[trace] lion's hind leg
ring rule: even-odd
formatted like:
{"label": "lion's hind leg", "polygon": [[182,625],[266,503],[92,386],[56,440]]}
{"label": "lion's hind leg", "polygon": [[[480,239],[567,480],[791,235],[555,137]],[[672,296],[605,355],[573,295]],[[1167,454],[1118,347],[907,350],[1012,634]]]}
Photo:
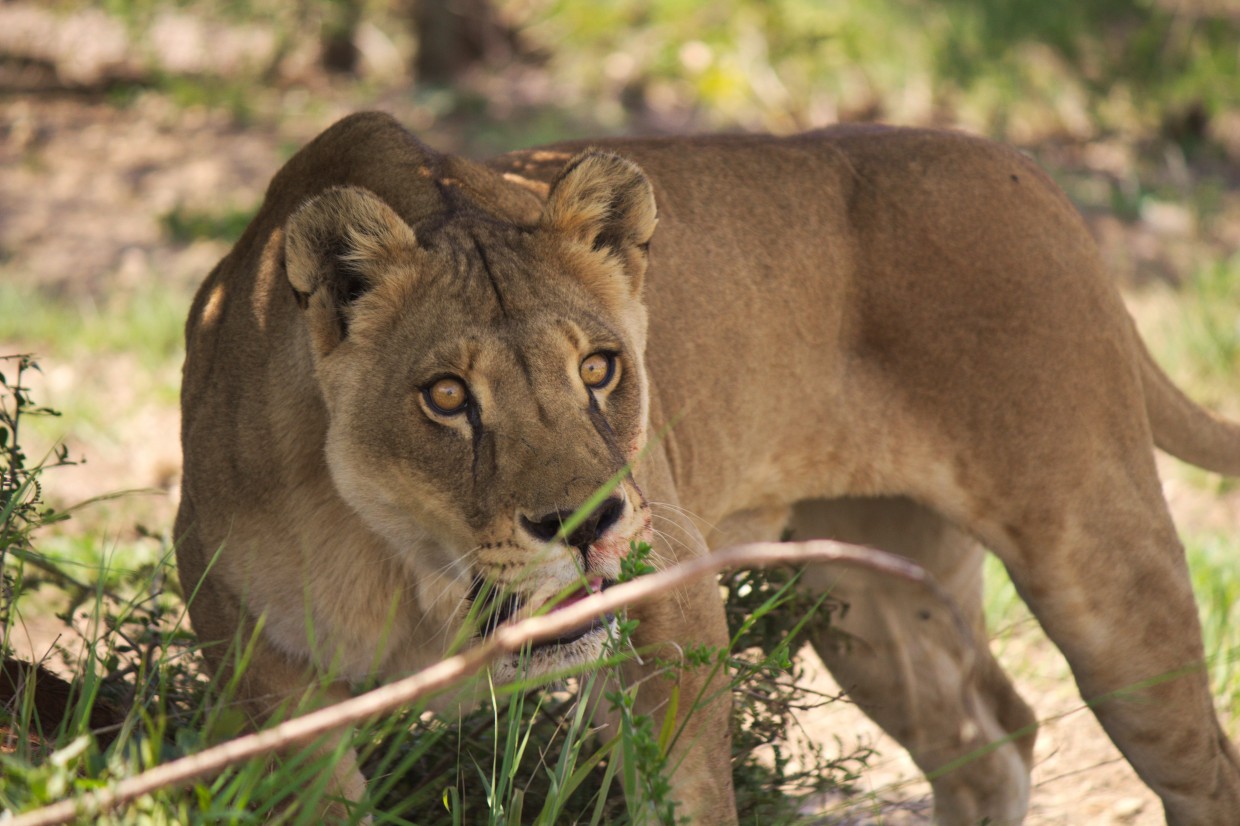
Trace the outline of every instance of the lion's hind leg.
{"label": "lion's hind leg", "polygon": [[1218,722],[1210,695],[1199,619],[1184,553],[1166,508],[1150,455],[1129,454],[1120,461],[1101,461],[1084,473],[1077,469],[1071,490],[1038,496],[1034,490],[1018,501],[1053,503],[1053,509],[1030,516],[1019,512],[1006,514],[1002,529],[986,539],[1003,559],[1016,586],[1050,638],[1066,656],[1083,697],[1114,742],[1145,783],[1162,798],[1168,824],[1223,824],[1240,822],[1240,758]]}
{"label": "lion's hind leg", "polygon": [[810,568],[803,579],[807,587],[848,604],[846,612],[811,632],[813,647],[854,702],[906,749],[933,784],[936,822],[946,824],[1019,823],[1027,810],[1036,722],[1032,712],[1016,692],[987,647],[981,612],[981,563],[984,552],[976,542],[931,511],[906,499],[851,499],[803,503],[795,509],[793,539],[830,538],[876,547],[912,558],[928,570],[956,604],[956,616],[930,589],[860,569]]}

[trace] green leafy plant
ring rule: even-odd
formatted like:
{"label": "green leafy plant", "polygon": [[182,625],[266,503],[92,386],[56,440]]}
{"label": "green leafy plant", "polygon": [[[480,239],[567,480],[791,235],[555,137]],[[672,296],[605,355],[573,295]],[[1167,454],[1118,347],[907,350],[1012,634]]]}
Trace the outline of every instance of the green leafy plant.
{"label": "green leafy plant", "polygon": [[65,446],[58,446],[50,456],[31,464],[21,439],[23,420],[36,416],[59,416],[58,411],[35,404],[22,380],[29,371],[39,371],[38,364],[28,354],[0,358],[14,377],[10,380],[7,373],[0,372],[0,569],[3,573],[3,594],[0,603],[0,619],[4,624],[3,642],[7,648],[11,608],[17,592],[17,575],[11,571],[27,563],[44,568],[50,573],[57,573],[33,552],[31,537],[38,528],[67,518],[44,503],[39,478],[44,469],[72,464]]}

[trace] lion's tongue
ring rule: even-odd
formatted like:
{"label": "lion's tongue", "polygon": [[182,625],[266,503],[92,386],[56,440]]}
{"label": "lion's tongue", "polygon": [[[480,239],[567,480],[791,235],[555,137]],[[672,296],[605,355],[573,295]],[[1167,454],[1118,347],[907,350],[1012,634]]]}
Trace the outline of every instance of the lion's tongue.
{"label": "lion's tongue", "polygon": [[586,583],[565,597],[552,608],[550,612],[555,612],[583,599],[594,593],[602,591],[603,577],[593,577]]}

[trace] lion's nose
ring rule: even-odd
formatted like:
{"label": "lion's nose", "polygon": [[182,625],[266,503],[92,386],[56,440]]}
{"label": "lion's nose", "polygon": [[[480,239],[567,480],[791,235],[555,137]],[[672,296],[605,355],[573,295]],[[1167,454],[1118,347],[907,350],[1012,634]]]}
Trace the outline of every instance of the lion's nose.
{"label": "lion's nose", "polygon": [[[620,519],[624,510],[624,500],[619,497],[612,497],[603,502],[571,532],[566,541],[568,545],[584,552],[613,525]],[[547,542],[554,540],[559,533],[563,524],[573,515],[574,511],[556,511],[534,521],[522,515],[521,524],[530,534],[540,541]]]}

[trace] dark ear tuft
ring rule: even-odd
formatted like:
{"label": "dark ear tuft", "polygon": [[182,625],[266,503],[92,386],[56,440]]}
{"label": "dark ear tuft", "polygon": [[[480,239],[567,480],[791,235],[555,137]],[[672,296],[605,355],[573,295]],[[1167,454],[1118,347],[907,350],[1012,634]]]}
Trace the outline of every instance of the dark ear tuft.
{"label": "dark ear tuft", "polygon": [[381,279],[385,264],[397,251],[414,248],[416,239],[412,230],[389,206],[369,191],[355,187],[340,187],[327,190],[306,203],[290,216],[285,227],[285,261],[288,280],[301,307],[327,317],[312,321],[315,338],[321,349],[328,349],[348,334],[349,311],[352,305]]}
{"label": "dark ear tuft", "polygon": [[591,249],[615,254],[625,261],[631,253],[643,254],[655,229],[657,214],[652,185],[637,164],[616,155],[598,151],[588,151],[573,158],[552,185],[543,219],[544,224],[588,245]]}

